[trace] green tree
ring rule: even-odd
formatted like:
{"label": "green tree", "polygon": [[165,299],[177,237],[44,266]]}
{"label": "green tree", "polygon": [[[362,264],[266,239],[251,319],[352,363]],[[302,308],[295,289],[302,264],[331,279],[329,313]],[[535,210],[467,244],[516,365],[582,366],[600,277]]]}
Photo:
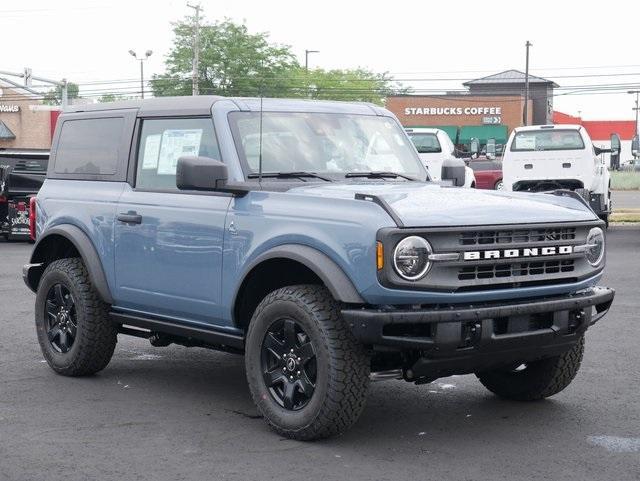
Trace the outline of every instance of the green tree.
{"label": "green tree", "polygon": [[[201,94],[212,94],[232,96],[256,96],[261,92],[267,96],[282,96],[287,89],[283,81],[287,81],[290,71],[299,69],[299,63],[288,46],[270,44],[266,33],[250,34],[245,24],[237,24],[227,19],[223,21],[201,25],[200,36],[199,90]],[[185,20],[174,24],[174,44],[165,61],[166,71],[163,75],[154,75],[151,84],[155,96],[176,95],[190,95],[193,54],[193,23],[189,17]]]}
{"label": "green tree", "polygon": [[[223,21],[200,25],[199,93],[229,96],[254,96],[367,101],[382,104],[385,97],[392,92],[403,91],[387,73],[379,74],[362,68],[342,70],[330,70],[316,69],[308,71],[301,67],[290,47],[270,43],[268,33],[251,34],[245,25],[227,19]],[[154,76],[151,83],[154,96],[181,95],[192,95],[193,36],[194,32],[192,16],[182,21],[174,24],[174,44],[165,61],[166,73]]]}
{"label": "green tree", "polygon": [[315,99],[371,102],[382,106],[385,98],[389,95],[408,92],[402,86],[394,82],[393,78],[386,73],[377,73],[361,68],[342,70],[331,70],[315,69],[306,73],[305,78],[306,96]]}
{"label": "green tree", "polygon": [[122,95],[113,93],[107,93],[99,97],[97,101],[100,103],[106,103],[118,101],[129,100],[134,98],[136,97]]}
{"label": "green tree", "polygon": [[[44,96],[43,103],[50,105],[60,105],[62,102],[62,87],[58,85],[54,88],[50,89]],[[67,93],[68,101],[79,97],[79,85],[68,81],[67,88]]]}

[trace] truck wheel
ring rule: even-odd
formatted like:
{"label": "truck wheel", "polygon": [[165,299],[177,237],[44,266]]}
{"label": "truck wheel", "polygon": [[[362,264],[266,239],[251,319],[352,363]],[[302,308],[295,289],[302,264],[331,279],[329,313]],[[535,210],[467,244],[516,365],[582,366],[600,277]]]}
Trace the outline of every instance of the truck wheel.
{"label": "truck wheel", "polygon": [[108,307],[101,299],[91,284],[87,271],[80,258],[68,258],[55,261],[48,265],[43,274],[38,287],[35,306],[37,335],[43,355],[51,368],[59,374],[70,376],[79,376],[93,374],[105,368],[111,359],[117,340],[117,329],[108,317]]}
{"label": "truck wheel", "polygon": [[342,433],[357,421],[364,407],[369,382],[370,362],[364,347],[356,341],[341,317],[339,306],[325,287],[313,285],[298,285],[279,289],[270,293],[258,306],[249,325],[245,349],[245,359],[247,378],[253,399],[268,424],[281,435],[298,440],[313,440]]}
{"label": "truck wheel", "polygon": [[569,385],[579,370],[584,350],[584,337],[582,337],[573,348],[559,356],[519,365],[509,369],[503,369],[481,372],[476,374],[482,384],[494,394],[507,399],[522,401],[530,401],[539,400],[557,394]]}

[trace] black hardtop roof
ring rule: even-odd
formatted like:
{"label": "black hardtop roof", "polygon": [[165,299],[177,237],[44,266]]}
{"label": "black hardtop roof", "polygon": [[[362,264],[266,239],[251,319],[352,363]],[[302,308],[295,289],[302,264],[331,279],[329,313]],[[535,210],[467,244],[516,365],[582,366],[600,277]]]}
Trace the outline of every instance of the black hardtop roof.
{"label": "black hardtop roof", "polygon": [[373,104],[358,102],[349,102],[297,99],[286,99],[264,98],[261,103],[260,98],[248,98],[213,96],[181,96],[177,97],[160,97],[141,100],[132,100],[103,103],[70,106],[64,113],[101,112],[116,110],[138,110],[138,116],[210,115],[213,104],[221,100],[229,100],[235,103],[240,110],[249,111],[259,111],[261,104],[264,110],[311,112],[336,112],[369,115],[381,115],[384,109]]}

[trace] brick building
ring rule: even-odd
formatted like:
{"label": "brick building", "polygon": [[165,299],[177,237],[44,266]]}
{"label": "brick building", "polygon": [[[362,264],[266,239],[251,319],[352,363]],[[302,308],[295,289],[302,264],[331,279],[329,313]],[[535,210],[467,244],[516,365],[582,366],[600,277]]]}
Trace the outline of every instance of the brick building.
{"label": "brick building", "polygon": [[49,150],[51,143],[52,126],[57,118],[57,109],[42,104],[41,94],[2,77],[0,81],[0,149],[38,149]]}
{"label": "brick building", "polygon": [[[393,112],[405,127],[438,127],[446,131],[457,146],[468,146],[471,138],[478,138],[481,144],[486,144],[487,138],[494,138],[498,144],[504,144],[513,128],[523,125],[525,98],[525,74],[516,70],[509,70],[497,74],[465,82],[466,92],[445,93],[441,95],[413,95],[391,96],[386,99],[386,107]],[[552,123],[553,89],[559,86],[552,81],[529,75],[530,91],[528,105],[528,125]]]}

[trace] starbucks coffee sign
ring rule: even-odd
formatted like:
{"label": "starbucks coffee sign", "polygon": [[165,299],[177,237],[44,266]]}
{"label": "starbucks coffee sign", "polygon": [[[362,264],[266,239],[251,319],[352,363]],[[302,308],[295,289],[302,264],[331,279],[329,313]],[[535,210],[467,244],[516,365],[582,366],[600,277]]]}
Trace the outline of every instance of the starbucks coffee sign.
{"label": "starbucks coffee sign", "polygon": [[502,108],[497,106],[478,106],[456,107],[407,107],[403,110],[405,115],[425,115],[452,116],[473,115],[500,116]]}
{"label": "starbucks coffee sign", "polygon": [[20,106],[15,104],[0,104],[0,113],[16,113],[20,111]]}

